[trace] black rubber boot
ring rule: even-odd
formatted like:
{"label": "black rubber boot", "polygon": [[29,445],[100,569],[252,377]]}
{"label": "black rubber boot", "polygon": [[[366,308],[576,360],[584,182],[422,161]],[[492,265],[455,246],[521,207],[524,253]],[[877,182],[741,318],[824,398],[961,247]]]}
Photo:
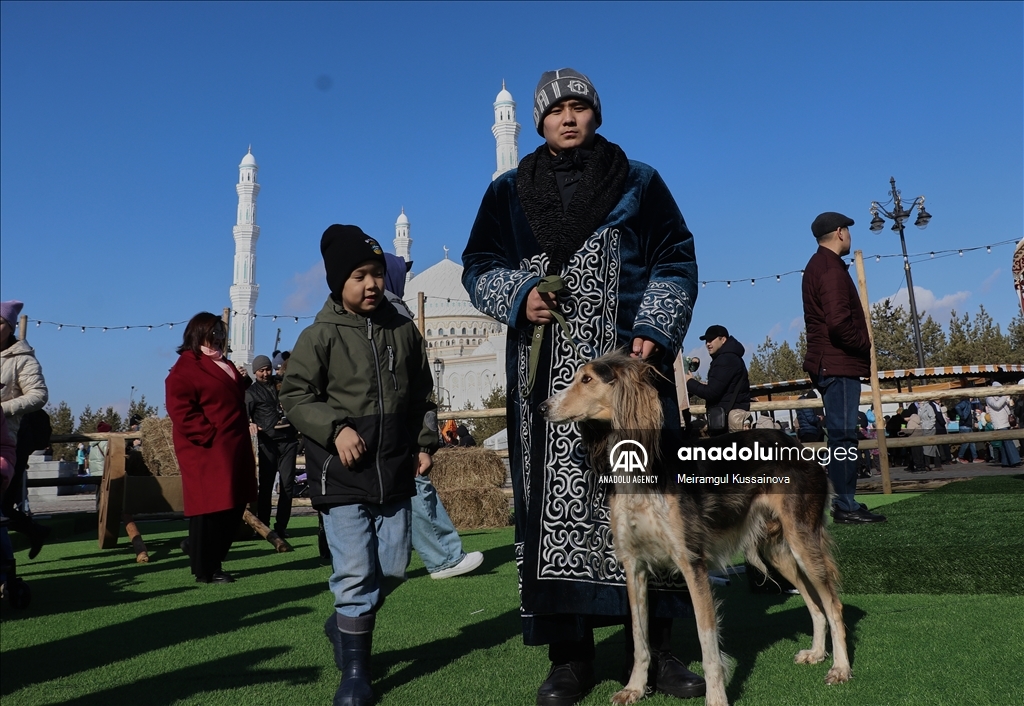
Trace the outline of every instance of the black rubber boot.
{"label": "black rubber boot", "polygon": [[332,615],[324,625],[325,632],[332,644],[336,666],[342,673],[342,678],[333,700],[333,706],[369,706],[375,702],[371,686],[370,659],[372,644],[372,633],[351,634],[342,632],[337,625],[336,617]]}

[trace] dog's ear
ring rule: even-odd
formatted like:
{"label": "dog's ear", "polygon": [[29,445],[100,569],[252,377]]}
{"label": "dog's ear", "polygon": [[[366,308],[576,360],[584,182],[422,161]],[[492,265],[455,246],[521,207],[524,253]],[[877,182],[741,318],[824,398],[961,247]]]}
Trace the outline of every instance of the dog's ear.
{"label": "dog's ear", "polygon": [[612,422],[613,427],[621,430],[633,430],[640,433],[659,433],[663,423],[662,407],[655,387],[649,377],[651,366],[636,358],[623,357],[619,359],[615,369],[618,374],[618,383],[613,389]]}

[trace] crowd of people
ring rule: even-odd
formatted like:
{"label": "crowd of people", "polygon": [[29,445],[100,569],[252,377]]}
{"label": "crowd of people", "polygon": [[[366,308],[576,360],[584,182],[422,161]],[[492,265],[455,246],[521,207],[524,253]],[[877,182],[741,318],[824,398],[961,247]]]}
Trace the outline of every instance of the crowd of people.
{"label": "crowd of people", "polygon": [[[547,425],[537,406],[572,380],[581,359],[623,350],[655,367],[667,446],[683,435],[672,367],[689,327],[698,288],[694,240],[668,187],[653,167],[628,158],[622,148],[599,134],[603,109],[594,83],[578,70],[562,69],[543,73],[534,94],[533,119],[542,144],[487,187],[463,254],[463,283],[475,307],[507,326],[506,379],[517,564],[523,638],[527,645],[546,646],[550,665],[537,690],[537,706],[570,706],[587,694],[596,682],[594,628],[630,623],[624,575],[613,553],[607,498],[581,449],[577,427]],[[226,360],[226,328],[220,317],[203,311],[190,320],[166,383],[166,404],[181,472],[188,536],[182,544],[198,584],[232,583],[224,563],[245,507],[255,502],[259,521],[271,524],[273,485],[280,478],[274,529],[287,537],[299,440],[305,445],[308,497],[321,518],[332,569],[328,584],[335,607],[323,626],[341,676],[335,706],[363,706],[374,701],[370,668],[372,638],[383,599],[403,580],[414,547],[435,579],[466,574],[482,564],[482,553],[466,552],[428,476],[440,447],[476,445],[466,425],[439,425],[425,343],[402,300],[408,266],[355,225],[331,225],[319,241],[330,295],[312,324],[301,332],[290,356],[256,356],[252,374]],[[805,268],[802,293],[807,343],[804,365],[824,403],[824,415],[800,409],[795,432],[802,441],[826,439],[830,448],[854,447],[873,421],[858,411],[861,379],[868,375],[870,342],[858,294],[842,257],[850,252],[852,218],[825,211],[810,226],[818,247]],[[727,434],[750,427],[779,427],[767,413],[752,418],[743,346],[720,324],[700,336],[712,359],[706,382],[688,378],[686,390],[708,401],[708,433]],[[648,636],[653,657],[649,688],[681,699],[705,695],[705,681],[672,652],[673,620],[693,616],[685,586],[676,577],[650,576]],[[46,403],[46,388],[30,347],[10,341],[16,302],[4,302],[0,332],[4,357],[3,404],[8,426]],[[854,500],[859,462],[834,453],[828,471],[835,494],[832,517],[838,523],[859,524],[885,521]],[[954,408],[961,430],[1010,428],[1016,422],[1005,397]],[[929,433],[945,427],[946,412],[926,402],[901,410],[899,434]],[[32,539],[33,557],[46,537],[15,510],[11,516]],[[941,447],[922,447],[913,462],[923,468],[941,457]],[[998,458],[1006,465],[1020,464],[1015,445],[1002,443]],[[624,666],[633,659],[632,632],[628,628]],[[963,443],[959,461],[979,453]]]}

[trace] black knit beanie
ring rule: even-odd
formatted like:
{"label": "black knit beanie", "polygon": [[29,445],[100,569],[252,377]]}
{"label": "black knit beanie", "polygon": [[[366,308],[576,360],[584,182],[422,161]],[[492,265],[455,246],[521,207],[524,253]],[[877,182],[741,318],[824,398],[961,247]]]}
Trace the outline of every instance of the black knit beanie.
{"label": "black knit beanie", "polygon": [[322,235],[320,247],[325,266],[327,283],[333,295],[340,300],[345,283],[353,271],[364,262],[373,260],[379,263],[386,272],[386,263],[383,250],[377,241],[363,232],[358,226],[334,224],[327,228]]}
{"label": "black knit beanie", "polygon": [[548,71],[543,73],[535,91],[533,114],[537,131],[543,138],[543,120],[553,105],[560,101],[572,98],[587,102],[594,110],[597,127],[602,123],[601,103],[596,90],[588,78],[583,74],[571,68],[565,68],[555,71]]}

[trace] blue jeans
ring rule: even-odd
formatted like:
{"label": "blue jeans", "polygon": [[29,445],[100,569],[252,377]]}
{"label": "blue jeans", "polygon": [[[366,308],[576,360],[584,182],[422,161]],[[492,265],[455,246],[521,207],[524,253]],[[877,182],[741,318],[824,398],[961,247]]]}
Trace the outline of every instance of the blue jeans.
{"label": "blue jeans", "polygon": [[[978,458],[977,450],[973,442],[968,443],[964,442],[961,442],[958,457],[960,459],[964,459],[969,450],[972,461]],[[959,434],[966,434],[972,431],[971,427],[959,426]]]}
{"label": "blue jeans", "polygon": [[[828,446],[832,455],[829,465],[828,474],[836,495],[833,501],[834,507],[844,511],[858,510],[859,506],[854,499],[858,475],[857,466],[857,417],[861,388],[861,384],[858,378],[831,376],[819,379],[817,385],[822,394],[825,416],[825,423],[828,439]],[[843,451],[844,460],[836,460],[836,449],[853,447],[853,452]]]}
{"label": "blue jeans", "polygon": [[[1012,440],[1004,439],[1002,442],[1002,448],[1000,457],[1002,466],[1007,467],[1019,464],[1021,460],[1016,446]],[[1000,430],[1009,430],[1009,427]]]}
{"label": "blue jeans", "polygon": [[412,498],[412,545],[420,556],[428,572],[432,573],[453,567],[465,557],[461,540],[437,494],[436,489],[427,476],[416,476],[416,496]]}
{"label": "blue jeans", "polygon": [[335,598],[335,607],[339,627],[343,632],[356,634],[372,632],[377,611],[383,603],[385,596],[405,579],[405,571],[410,558],[410,500],[406,499],[385,505],[364,503],[336,506],[323,515],[325,532],[333,560],[333,573],[329,580],[329,586]]}

